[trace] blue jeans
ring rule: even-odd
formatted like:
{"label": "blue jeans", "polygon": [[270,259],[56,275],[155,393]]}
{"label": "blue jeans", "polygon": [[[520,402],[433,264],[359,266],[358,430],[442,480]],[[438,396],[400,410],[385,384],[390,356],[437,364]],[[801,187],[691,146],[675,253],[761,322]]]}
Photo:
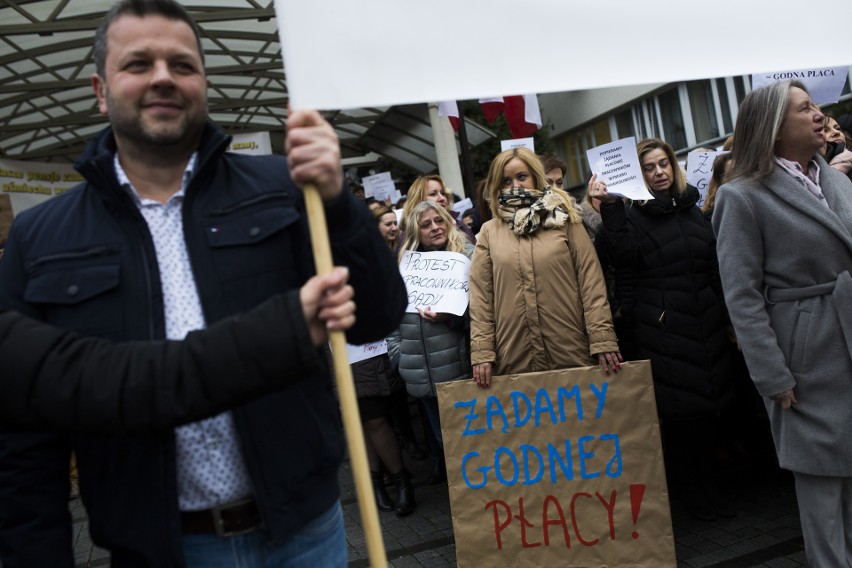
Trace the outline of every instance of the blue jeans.
{"label": "blue jeans", "polygon": [[187,568],[331,568],[346,567],[348,563],[348,554],[341,506],[339,502],[313,520],[282,544],[271,547],[261,530],[243,535],[220,537],[214,534],[206,535],[183,535],[182,548]]}

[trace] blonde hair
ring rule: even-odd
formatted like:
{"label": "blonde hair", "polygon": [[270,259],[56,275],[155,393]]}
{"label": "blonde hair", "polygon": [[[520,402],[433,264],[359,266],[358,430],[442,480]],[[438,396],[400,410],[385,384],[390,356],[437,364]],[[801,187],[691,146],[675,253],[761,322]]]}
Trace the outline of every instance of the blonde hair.
{"label": "blonde hair", "polygon": [[404,251],[418,251],[420,247],[420,230],[419,223],[423,215],[430,209],[435,211],[444,221],[447,231],[447,243],[444,250],[464,254],[465,245],[468,241],[464,234],[457,228],[455,222],[445,208],[433,202],[423,201],[414,207],[408,215],[404,217],[405,225],[404,239],[399,250],[399,258],[401,262]]}
{"label": "blonde hair", "polygon": [[426,195],[429,181],[435,181],[439,183],[441,187],[441,191],[450,204],[449,191],[441,177],[437,175],[427,175],[416,178],[410,187],[407,193],[407,198],[403,210],[402,219],[404,223],[416,205],[426,200]]}
{"label": "blonde hair", "polygon": [[542,191],[549,187],[553,194],[559,197],[562,203],[562,209],[568,213],[570,224],[581,223],[581,216],[579,207],[574,199],[564,190],[547,186],[544,167],[540,159],[529,149],[522,147],[518,147],[501,152],[492,161],[485,182],[484,192],[486,201],[490,203],[490,209],[494,218],[499,218],[499,196],[503,188],[504,169],[511,160],[517,158],[524,162],[529,169],[534,182],[534,189]]}

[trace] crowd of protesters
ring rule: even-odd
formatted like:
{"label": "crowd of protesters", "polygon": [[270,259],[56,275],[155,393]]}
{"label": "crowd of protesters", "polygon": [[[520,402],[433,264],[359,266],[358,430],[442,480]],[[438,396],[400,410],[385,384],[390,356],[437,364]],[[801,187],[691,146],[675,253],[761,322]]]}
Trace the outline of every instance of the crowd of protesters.
{"label": "crowd of protesters", "polygon": [[[838,308],[852,286],[848,271],[852,262],[852,142],[841,126],[852,122],[847,114],[838,120],[819,111],[799,82],[784,82],[752,92],[744,101],[736,131],[716,158],[702,208],[698,189],[688,184],[671,145],[655,137],[638,142],[637,152],[651,200],[633,201],[609,193],[605,183],[593,175],[579,204],[563,190],[567,166],[562,160],[517,148],[496,155],[474,198],[477,208],[454,219],[446,209],[453,199],[442,179],[434,175],[415,180],[402,213],[403,235],[397,238],[396,250],[450,250],[471,256],[469,311],[462,317],[422,310],[407,314],[400,331],[391,340],[391,355],[411,394],[424,402],[431,430],[441,441],[434,382],[471,378],[484,389],[504,374],[598,365],[604,373],[617,373],[622,361],[650,359],[670,491],[692,516],[707,521],[737,515],[719,481],[721,468],[739,460],[768,471],[776,465],[794,472],[808,557],[813,566],[845,566],[852,532],[852,443],[847,435],[852,425],[852,390],[841,383],[851,365],[852,327]],[[792,253],[788,237],[806,236],[811,243]],[[772,431],[779,461],[764,463]],[[480,220],[475,236],[467,231],[463,218]],[[444,366],[435,369],[432,355],[439,353]],[[466,238],[476,243],[472,256]]]}
{"label": "crowd of protesters", "polygon": [[[233,534],[252,533],[251,549],[260,554],[272,539],[283,559],[292,556],[292,536],[329,522],[330,536],[315,537],[310,549],[329,566],[346,564],[336,477],[342,450],[327,374],[316,348],[325,344],[326,329],[351,329],[351,337],[372,342],[386,335],[387,352],[352,365],[378,509],[405,517],[416,509],[415,487],[404,460],[427,458],[411,424],[410,402],[415,399],[434,466],[429,484],[446,480],[436,383],[468,379],[488,389],[503,375],[590,366],[615,376],[624,361],[650,359],[669,485],[690,514],[705,521],[736,515],[718,484],[721,463],[759,452],[760,429],[773,436],[779,466],[794,473],[807,556],[813,566],[852,566],[852,390],[846,382],[852,367],[852,320],[844,308],[852,298],[852,117],[823,115],[801,83],[786,81],[752,91],[742,103],[729,153],[718,156],[703,209],[668,143],[655,137],[638,142],[638,157],[651,199],[634,202],[609,192],[605,181],[593,175],[579,204],[564,189],[566,163],[519,147],[496,155],[468,210],[452,211],[454,196],[439,175],[417,177],[395,209],[366,198],[379,231],[365,230],[370,216],[343,188],[337,139],[318,113],[296,113],[290,120],[291,176],[287,178],[287,221],[263,247],[268,284],[244,305],[233,306],[210,291],[193,301],[199,321],[167,335],[164,321],[133,320],[138,330],[106,334],[110,339],[173,339],[185,342],[113,344],[50,328],[7,308],[91,335],[82,311],[70,320],[62,298],[52,319],[35,308],[40,290],[22,259],[46,253],[31,235],[51,221],[30,214],[15,226],[15,239],[0,268],[5,280],[0,311],[0,356],[6,369],[15,362],[15,380],[0,379],[3,427],[147,435],[113,447],[101,437],[72,441],[83,450],[84,490],[99,538],[125,566],[142,557],[161,565],[202,565],[211,554],[209,510],[222,510],[221,498],[205,495],[197,506],[178,503],[175,479],[218,468],[190,455],[175,459],[174,427],[210,428],[192,420],[222,416],[224,436],[239,456],[241,447],[254,449],[240,481],[225,508],[238,520]],[[189,182],[199,148],[224,138],[198,109],[173,164],[163,144],[120,129],[105,131],[90,147],[91,187],[68,194],[82,211],[100,211],[102,200],[82,198],[104,192],[139,223],[147,223],[136,210],[176,206],[203,181],[225,194],[237,192],[225,170],[288,172],[283,159],[250,162],[219,155],[197,166],[208,175]],[[54,497],[67,488],[68,436],[4,433],[1,457],[50,456],[50,479],[42,475],[39,501],[14,488],[25,468],[7,467],[0,497],[0,549],[9,565],[60,565],[67,556],[67,511]],[[470,258],[470,302],[463,316],[426,307],[402,315],[401,281],[393,263],[408,254],[442,251]],[[98,32],[114,59],[125,47],[121,29],[155,55],[179,48],[200,60],[200,42],[193,21],[169,0],[155,4],[124,0]],[[346,230],[332,236],[354,271],[309,280],[304,251],[280,261],[278,252],[304,242],[297,184],[318,180],[331,218]],[[161,152],[174,181],[167,195],[148,200],[132,183],[147,188],[133,167],[134,145]],[[147,550],[153,525],[121,525],[111,494],[124,478],[140,482],[129,505],[141,520],[171,519],[161,546]],[[223,252],[209,263],[218,276],[248,265],[248,260],[227,255],[231,237],[217,227],[206,238]],[[264,434],[271,425],[294,418],[315,420],[325,434],[301,439],[294,421],[283,447]],[[278,203],[271,176],[255,176],[261,197],[239,194],[259,224],[267,221],[263,202]],[[274,315],[292,351],[275,352],[273,344],[240,342],[240,333],[260,337]],[[17,357],[12,328],[43,340],[28,349],[29,359]],[[186,242],[164,242],[152,265],[185,255]],[[201,103],[204,73],[193,70],[182,88]],[[114,112],[116,85],[104,84],[97,90],[103,113]],[[121,377],[99,397],[83,396],[104,388],[103,373],[113,360]],[[177,293],[195,280],[189,270],[167,290],[178,307],[186,300]],[[152,43],[162,25],[173,26],[177,40],[161,49]],[[150,302],[132,283],[121,280],[127,302]],[[264,379],[276,365],[292,373],[278,385]],[[211,376],[197,391],[184,389],[188,375]],[[144,404],[124,398],[123,381],[130,382]],[[238,429],[227,410],[249,400],[254,412],[235,409]],[[55,389],[58,367],[74,378]],[[99,81],[121,73],[110,60]],[[119,287],[118,265],[103,277]],[[202,304],[222,322],[203,322]],[[316,156],[299,150],[312,142],[322,146]],[[352,289],[363,311],[353,319]],[[30,470],[44,473],[46,460],[33,461]],[[63,397],[87,403],[65,408]],[[270,442],[267,450],[251,445],[261,438]],[[277,494],[280,480],[289,481],[286,494]],[[272,392],[292,381],[288,395]],[[54,204],[38,213],[59,215]],[[290,291],[264,304],[273,291]],[[156,465],[168,455],[171,470]],[[149,245],[149,232],[133,237]],[[139,278],[152,276],[141,262]],[[224,471],[240,460],[226,457]],[[241,282],[260,280],[246,271]],[[158,479],[144,479],[145,465]],[[106,471],[121,462],[126,472]],[[174,396],[161,402],[159,389]]]}

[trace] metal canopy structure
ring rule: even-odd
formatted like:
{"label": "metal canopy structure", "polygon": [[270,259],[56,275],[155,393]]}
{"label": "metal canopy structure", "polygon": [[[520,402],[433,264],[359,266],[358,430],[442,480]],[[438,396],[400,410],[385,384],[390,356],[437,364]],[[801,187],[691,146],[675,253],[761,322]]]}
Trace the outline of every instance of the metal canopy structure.
{"label": "metal canopy structure", "polygon": [[[92,43],[96,29],[114,0],[0,0],[0,158],[41,161],[72,162],[81,152],[87,139],[106,125],[106,119],[98,112],[90,81],[94,70]],[[281,152],[288,94],[272,0],[180,0],[199,24],[210,86],[208,94],[210,118],[230,134],[269,131],[274,149]],[[387,108],[369,108],[325,112],[340,137],[343,156],[351,164],[361,157],[379,154],[425,173],[437,167],[433,152],[399,151],[411,140],[432,143],[426,106],[422,105],[422,112],[392,112]],[[479,133],[470,140],[475,144],[494,135],[486,129],[467,121]],[[391,138],[382,135],[382,128],[390,124]],[[402,123],[395,122],[393,115],[403,115]]]}

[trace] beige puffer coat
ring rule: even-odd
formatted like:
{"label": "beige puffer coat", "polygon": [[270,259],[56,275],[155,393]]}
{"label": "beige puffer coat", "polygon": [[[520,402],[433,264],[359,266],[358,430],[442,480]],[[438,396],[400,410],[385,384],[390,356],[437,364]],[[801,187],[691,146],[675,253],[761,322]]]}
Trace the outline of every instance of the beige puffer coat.
{"label": "beige puffer coat", "polygon": [[531,235],[517,236],[501,219],[493,219],[483,225],[477,241],[470,273],[471,358],[474,365],[487,362],[495,363],[495,374],[522,373],[567,368],[596,364],[591,355],[618,351],[604,279],[595,250],[583,225],[569,223],[558,229],[540,229]]}

